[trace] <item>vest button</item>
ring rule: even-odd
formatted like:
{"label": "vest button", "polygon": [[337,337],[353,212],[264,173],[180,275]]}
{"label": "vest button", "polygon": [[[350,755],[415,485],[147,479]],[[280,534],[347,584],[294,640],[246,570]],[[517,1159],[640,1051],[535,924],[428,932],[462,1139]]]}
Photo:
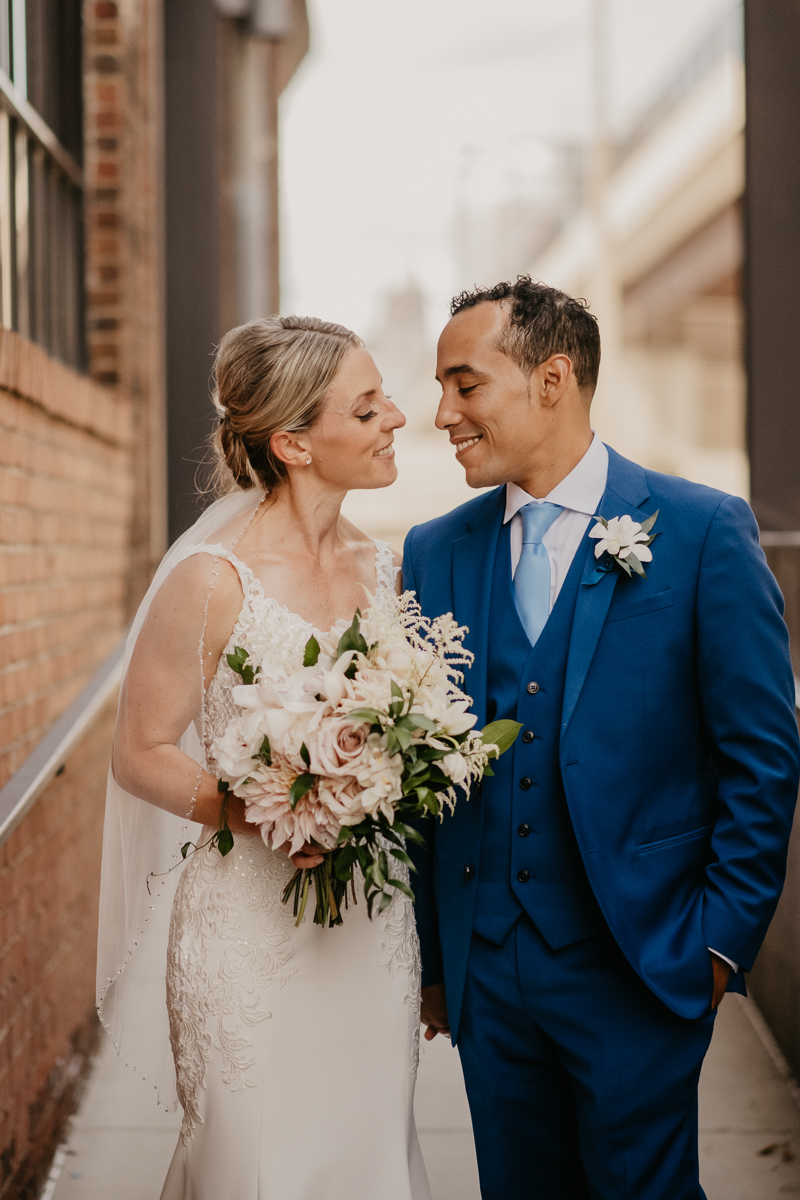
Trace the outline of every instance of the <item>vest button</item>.
{"label": "vest button", "polygon": [[528,683],[527,688],[528,693],[532,694],[536,694],[540,690],[539,685],[536,681],[532,681]]}
{"label": "vest button", "polygon": [[518,834],[522,837],[526,837],[530,834],[531,830],[530,826],[526,823],[521,823],[518,828]]}
{"label": "vest button", "polygon": [[462,874],[465,882],[469,882],[473,876],[473,870],[469,865],[464,866]]}
{"label": "vest button", "polygon": [[532,785],[532,780],[528,777],[522,777],[519,782],[519,785],[522,790],[528,790]]}
{"label": "vest button", "polygon": [[523,868],[517,873],[517,878],[520,883],[524,883],[528,882],[530,878],[530,874],[528,870]]}
{"label": "vest button", "polygon": [[523,742],[529,744],[533,742],[535,736],[532,730],[525,730],[522,735]]}

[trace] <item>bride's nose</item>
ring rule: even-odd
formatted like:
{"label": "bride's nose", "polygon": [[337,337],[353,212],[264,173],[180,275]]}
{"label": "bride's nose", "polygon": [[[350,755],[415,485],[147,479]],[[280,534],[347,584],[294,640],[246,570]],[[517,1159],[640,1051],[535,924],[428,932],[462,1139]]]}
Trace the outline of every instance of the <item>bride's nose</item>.
{"label": "bride's nose", "polygon": [[404,413],[389,399],[387,402],[387,412],[384,424],[386,429],[394,429],[401,428],[406,424],[407,419]]}

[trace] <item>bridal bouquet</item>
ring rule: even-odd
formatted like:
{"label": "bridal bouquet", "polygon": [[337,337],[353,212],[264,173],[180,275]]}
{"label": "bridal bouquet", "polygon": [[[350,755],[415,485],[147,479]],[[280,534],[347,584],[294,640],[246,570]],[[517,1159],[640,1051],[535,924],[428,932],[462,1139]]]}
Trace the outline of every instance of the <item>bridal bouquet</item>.
{"label": "bridal bouquet", "polygon": [[354,868],[360,867],[370,917],[386,909],[396,889],[413,899],[404,868],[414,869],[405,849],[406,840],[423,841],[411,823],[425,815],[438,816],[455,805],[458,786],[467,794],[472,783],[491,773],[490,760],[512,744],[521,726],[511,721],[497,721],[479,732],[472,729],[477,719],[467,712],[471,700],[457,687],[464,677],[458,668],[473,661],[463,644],[465,630],[448,614],[430,621],[423,616],[412,592],[399,597],[387,592],[372,600],[364,615],[359,611],[336,645],[309,637],[302,666],[290,675],[272,661],[253,662],[245,648],[237,647],[227,662],[243,681],[231,693],[239,712],[212,747],[220,775],[220,788],[245,799],[247,820],[258,826],[265,843],[294,855],[306,842],[328,851],[321,866],[296,872],[283,893],[284,904],[292,901],[298,925],[304,915],[312,881],[315,889],[315,924],[340,925],[350,889],[355,902]]}

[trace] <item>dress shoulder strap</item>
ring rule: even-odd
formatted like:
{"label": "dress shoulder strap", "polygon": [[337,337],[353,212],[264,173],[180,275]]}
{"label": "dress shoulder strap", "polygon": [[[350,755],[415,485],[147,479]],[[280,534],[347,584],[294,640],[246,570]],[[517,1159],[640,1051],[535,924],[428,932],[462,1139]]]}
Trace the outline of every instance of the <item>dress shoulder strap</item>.
{"label": "dress shoulder strap", "polygon": [[251,568],[227,549],[220,544],[200,544],[189,548],[179,561],[183,561],[197,554],[207,554],[216,559],[222,558],[231,563],[239,577],[244,594],[247,595],[253,588],[256,583],[256,577]]}
{"label": "dress shoulder strap", "polygon": [[393,547],[387,542],[373,538],[376,549],[376,586],[394,590],[400,568],[395,565],[394,560]]}

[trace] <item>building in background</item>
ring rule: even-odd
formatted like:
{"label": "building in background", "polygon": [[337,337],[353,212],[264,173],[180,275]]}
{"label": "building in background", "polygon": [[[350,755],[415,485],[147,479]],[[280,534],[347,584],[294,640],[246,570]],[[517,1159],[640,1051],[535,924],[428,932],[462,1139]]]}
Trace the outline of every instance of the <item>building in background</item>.
{"label": "building in background", "polygon": [[[651,467],[747,496],[749,483],[742,334],[742,199],[744,191],[744,76],[741,5],[728,7],[663,84],[623,138],[613,138],[603,117],[603,97],[597,94],[595,145],[551,144],[539,137],[484,149],[465,147],[454,238],[459,277],[466,285],[495,283],[525,271],[572,294],[587,297],[600,322],[604,356],[592,417],[602,437],[622,453]],[[424,298],[412,283],[386,297],[385,315],[366,341],[409,423],[397,438],[400,478],[391,488],[367,497],[352,495],[346,503],[350,517],[399,546],[409,526],[473,497],[443,435],[432,428],[438,392],[429,382],[435,371],[435,346],[419,334]],[[606,48],[600,27],[597,47],[600,93]]]}
{"label": "building in background", "polygon": [[529,265],[533,275],[574,295],[587,297],[600,322],[604,360],[593,414],[598,430],[619,451],[655,469],[679,475],[746,496],[748,492],[742,328],[742,237],[741,202],[744,189],[744,75],[741,8],[737,3],[713,25],[621,143],[611,142],[607,130],[599,128],[587,170],[584,202]]}
{"label": "building in background", "polygon": [[[190,489],[210,413],[208,379],[214,345],[230,324],[278,307],[277,96],[308,44],[303,0],[266,0],[233,6],[208,0],[0,0],[0,1199],[37,1197],[95,1041],[94,987],[97,904],[105,786],[123,632],[166,545],[169,511],[188,524],[192,509],[179,477],[184,464]],[[174,475],[180,500],[167,494]]]}

